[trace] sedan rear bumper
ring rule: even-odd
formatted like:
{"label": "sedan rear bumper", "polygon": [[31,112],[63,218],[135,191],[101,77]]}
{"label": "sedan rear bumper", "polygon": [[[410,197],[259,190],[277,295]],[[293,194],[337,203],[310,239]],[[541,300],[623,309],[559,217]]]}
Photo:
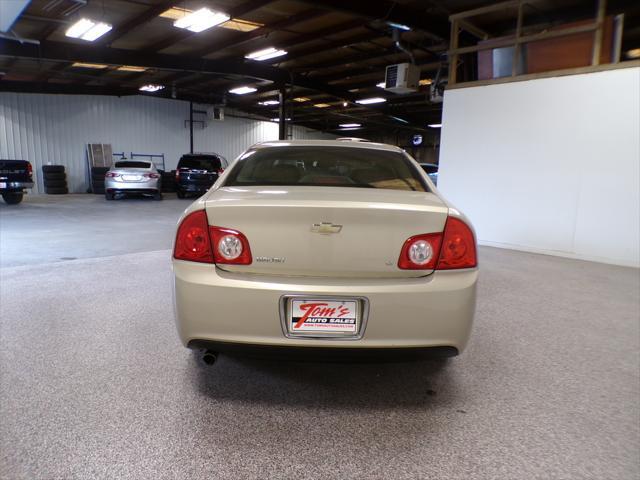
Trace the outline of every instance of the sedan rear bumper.
{"label": "sedan rear bumper", "polygon": [[[387,279],[353,279],[263,276],[225,272],[212,265],[174,260],[174,300],[178,332],[184,345],[194,348],[207,348],[206,345],[227,344],[245,346],[354,349],[395,349],[441,347],[451,347],[460,353],[466,346],[472,326],[475,304],[478,270],[438,271],[427,277]],[[282,297],[287,295],[324,296],[342,298],[363,297],[368,300],[368,316],[360,339],[313,338],[286,337],[279,308]]]}

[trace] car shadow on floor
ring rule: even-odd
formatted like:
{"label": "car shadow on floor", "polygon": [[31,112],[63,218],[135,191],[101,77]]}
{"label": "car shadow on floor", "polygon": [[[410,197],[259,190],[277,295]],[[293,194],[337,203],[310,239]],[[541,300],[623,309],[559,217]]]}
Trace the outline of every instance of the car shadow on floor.
{"label": "car shadow on floor", "polygon": [[316,406],[329,405],[335,408],[350,408],[361,406],[372,408],[426,406],[432,405],[455,391],[454,359],[427,359],[410,361],[377,363],[291,362],[242,357],[220,356],[214,366],[204,365],[195,352],[190,360],[189,370],[193,375],[192,380],[200,393],[214,400],[228,400],[288,406]]}

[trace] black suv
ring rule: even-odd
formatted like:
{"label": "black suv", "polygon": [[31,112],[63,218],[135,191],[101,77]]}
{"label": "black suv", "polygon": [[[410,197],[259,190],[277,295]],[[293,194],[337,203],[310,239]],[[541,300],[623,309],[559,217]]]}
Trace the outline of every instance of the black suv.
{"label": "black suv", "polygon": [[226,159],[220,155],[212,153],[196,153],[192,154],[185,154],[180,159],[176,171],[176,193],[179,198],[184,198],[189,194],[193,193],[199,196],[206,192],[215,182],[228,165]]}

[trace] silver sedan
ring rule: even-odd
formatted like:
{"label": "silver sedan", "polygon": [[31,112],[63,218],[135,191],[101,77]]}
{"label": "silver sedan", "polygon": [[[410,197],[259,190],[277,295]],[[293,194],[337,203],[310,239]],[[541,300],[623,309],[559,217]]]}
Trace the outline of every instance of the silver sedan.
{"label": "silver sedan", "polygon": [[161,176],[154,164],[150,162],[129,160],[116,162],[105,175],[105,199],[112,200],[119,196],[123,196],[128,194],[132,194],[152,196],[155,200],[162,200],[161,187]]}

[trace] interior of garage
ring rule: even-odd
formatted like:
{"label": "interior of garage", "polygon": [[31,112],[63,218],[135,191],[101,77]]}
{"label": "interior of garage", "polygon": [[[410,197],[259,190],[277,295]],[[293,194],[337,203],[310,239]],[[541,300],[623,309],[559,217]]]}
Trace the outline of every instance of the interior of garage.
{"label": "interior of garage", "polygon": [[[380,0],[375,2],[320,0],[0,0],[0,161],[29,161],[33,183],[19,204],[0,203],[0,477],[15,479],[89,478],[638,478],[640,463],[640,5],[628,0],[504,0]],[[171,253],[179,218],[198,196],[180,199],[171,185],[182,155],[209,151],[231,162],[257,142],[344,139],[400,146],[437,180],[437,189],[472,221],[478,244],[480,274],[473,331],[468,347],[458,358],[410,361],[318,362],[221,355],[212,367],[180,344],[174,324]],[[148,160],[162,177],[163,201],[134,196],[110,201],[105,196],[105,172],[118,161]],[[65,187],[51,189],[52,168],[63,166]],[[187,24],[185,19],[204,10],[210,24]],[[10,183],[8,166],[2,165],[0,187]],[[96,188],[95,168],[101,171],[101,188]]]}

